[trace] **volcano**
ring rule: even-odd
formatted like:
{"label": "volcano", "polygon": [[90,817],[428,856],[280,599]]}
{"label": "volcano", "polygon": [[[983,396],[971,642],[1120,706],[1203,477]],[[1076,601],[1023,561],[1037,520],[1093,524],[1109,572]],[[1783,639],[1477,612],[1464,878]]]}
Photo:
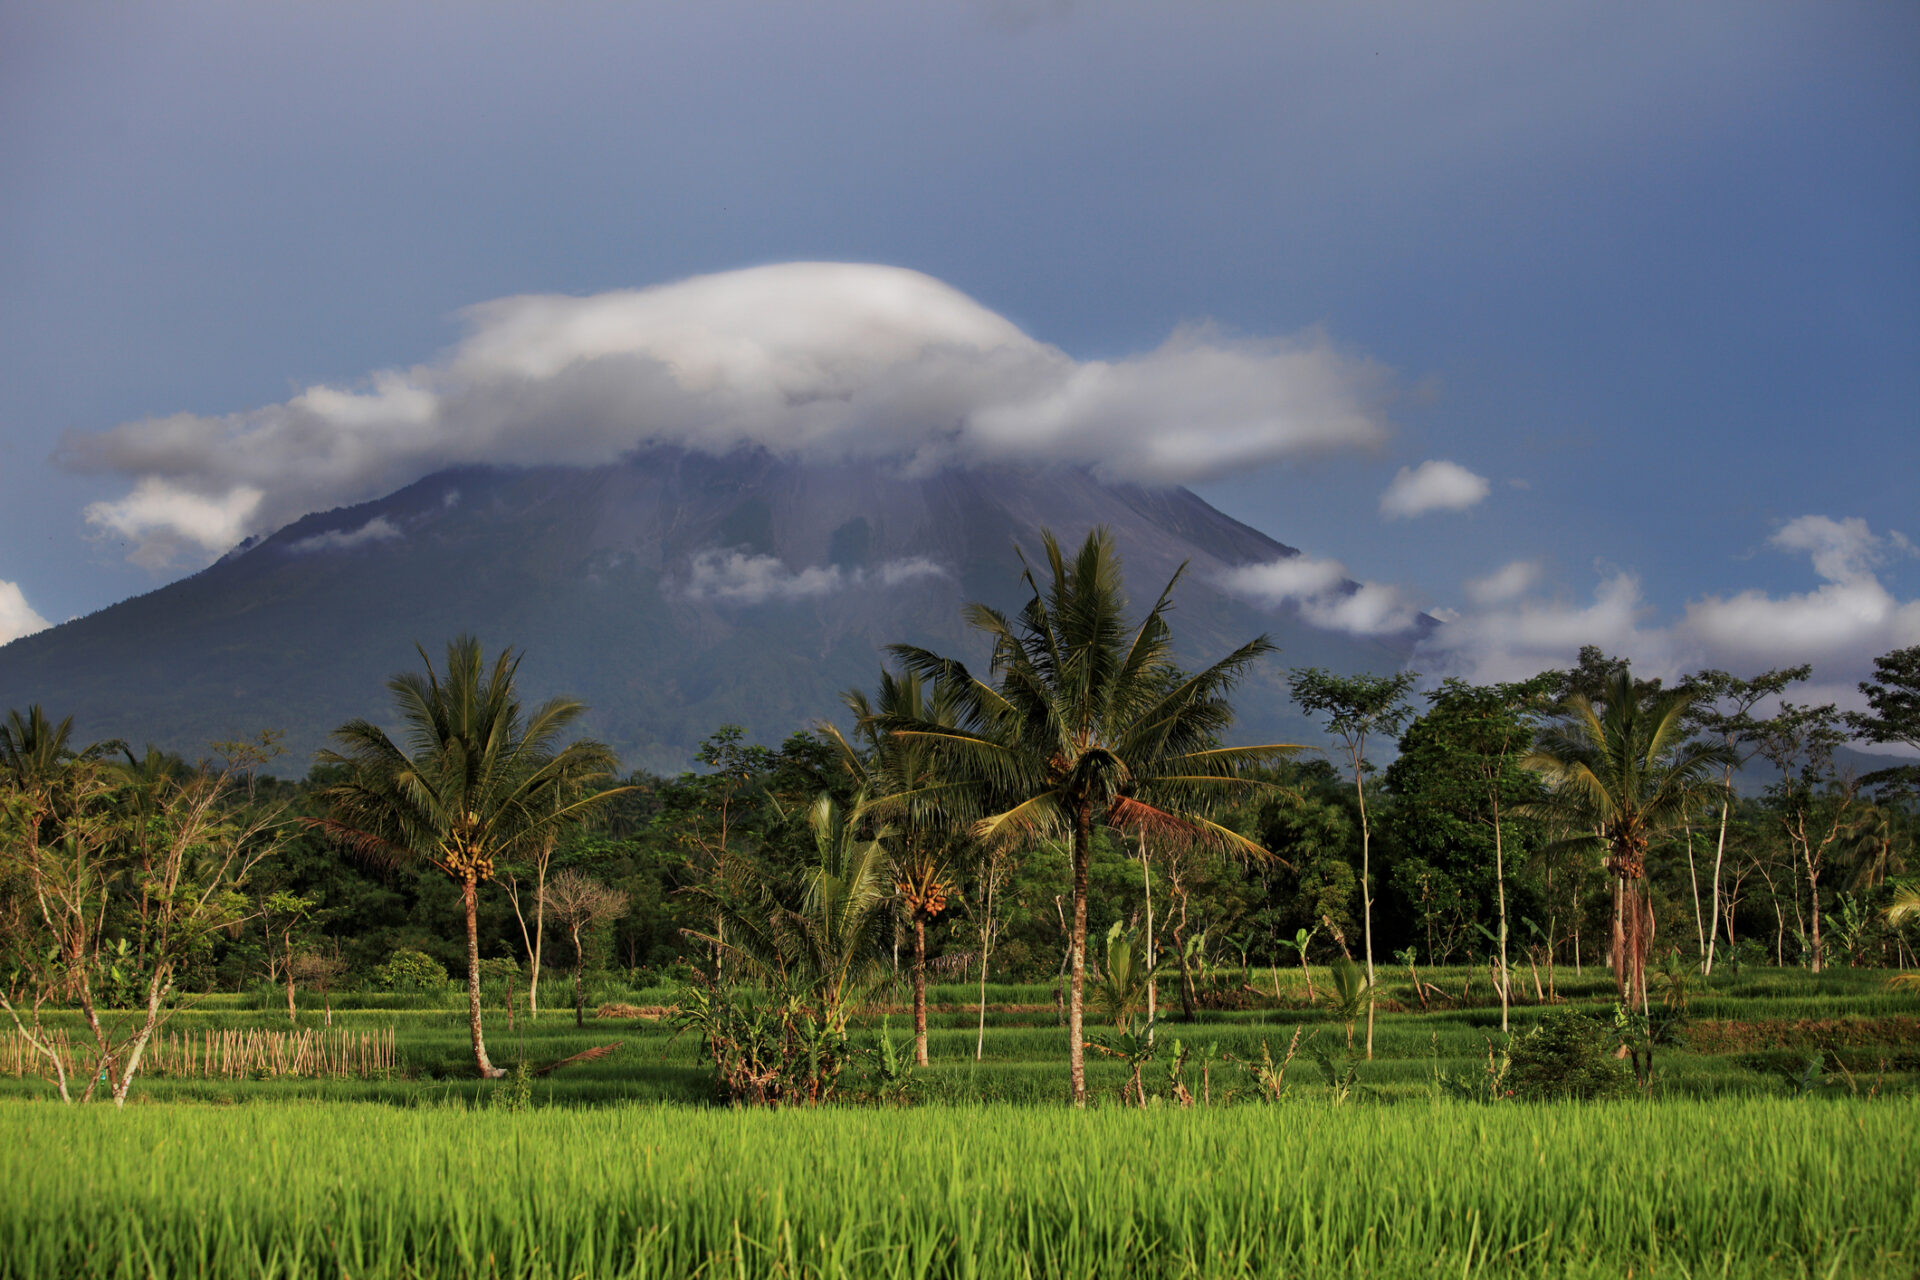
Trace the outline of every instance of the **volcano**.
{"label": "volcano", "polygon": [[0,648],[0,707],[41,703],[55,716],[73,713],[81,741],[114,737],[200,756],[212,742],[281,731],[289,756],[280,771],[300,773],[329,730],[356,715],[382,722],[391,714],[385,679],[419,666],[416,643],[440,661],[448,638],[470,631],[492,652],[509,644],[525,652],[518,679],[529,702],[564,692],[589,704],[583,730],[612,744],[629,766],[672,772],[689,767],[695,746],[724,722],[742,725],[751,739],[773,743],[821,718],[842,718],[841,691],[874,685],[888,644],[907,641],[983,664],[986,646],[959,616],[967,600],[1015,610],[1024,600],[1017,547],[1036,557],[1044,527],[1071,548],[1095,525],[1113,530],[1137,614],[1184,562],[1171,616],[1178,654],[1189,665],[1211,661],[1263,631],[1281,645],[1240,690],[1235,741],[1313,740],[1317,737],[1285,698],[1285,668],[1300,665],[1381,671],[1402,666],[1412,639],[1365,639],[1313,628],[1290,610],[1256,608],[1219,587],[1224,571],[1299,553],[1214,509],[1189,490],[1104,483],[1084,468],[972,467],[916,476],[884,463],[802,463],[758,449],[721,457],[663,447],[594,468],[461,469],[436,473],[376,501],[311,515],[240,547],[198,574]]}

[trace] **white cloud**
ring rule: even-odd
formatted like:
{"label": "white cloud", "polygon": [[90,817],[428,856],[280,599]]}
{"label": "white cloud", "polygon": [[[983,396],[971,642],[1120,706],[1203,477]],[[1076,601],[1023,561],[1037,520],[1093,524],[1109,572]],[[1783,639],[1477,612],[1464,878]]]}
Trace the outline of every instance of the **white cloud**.
{"label": "white cloud", "polygon": [[1338,590],[1348,578],[1345,567],[1338,561],[1314,558],[1301,554],[1265,563],[1241,566],[1227,571],[1220,580],[1229,591],[1269,604],[1314,597]]}
{"label": "white cloud", "polygon": [[1538,581],[1541,575],[1541,566],[1538,561],[1516,560],[1505,565],[1487,576],[1469,580],[1464,584],[1468,597],[1477,604],[1488,605],[1506,602],[1522,595]]}
{"label": "white cloud", "polygon": [[[1582,644],[1631,658],[1643,673],[1670,678],[1708,665],[1743,673],[1811,662],[1822,680],[1867,670],[1873,656],[1920,642],[1920,600],[1900,600],[1876,577],[1874,567],[1915,550],[1899,533],[1875,534],[1863,519],[1802,516],[1781,527],[1768,541],[1775,549],[1806,555],[1824,583],[1811,591],[1778,596],[1757,589],[1689,601],[1679,617],[1662,622],[1643,598],[1638,579],[1630,572],[1605,568],[1590,602],[1530,597],[1539,582],[1538,564],[1520,560],[1466,586],[1478,608],[1451,619],[1423,642],[1419,662],[1423,670],[1481,680],[1515,679],[1573,662]],[[1851,683],[1835,683],[1849,703]]]}
{"label": "white cloud", "polygon": [[247,536],[265,495],[261,489],[249,484],[235,484],[215,496],[181,487],[168,479],[149,475],[140,477],[131,492],[118,501],[91,503],[85,510],[85,519],[104,535],[121,537],[136,544],[127,558],[152,569],[173,563],[189,546],[209,555],[223,552]]}
{"label": "white cloud", "polygon": [[289,547],[293,552],[304,553],[328,550],[346,550],[373,542],[392,540],[402,537],[401,531],[384,516],[376,516],[352,531],[331,530],[297,540]]}
{"label": "white cloud", "polygon": [[0,646],[48,628],[50,624],[29,605],[20,587],[12,582],[0,580]]}
{"label": "white cloud", "polygon": [[1228,591],[1272,608],[1291,603],[1305,620],[1318,627],[1360,635],[1383,635],[1404,632],[1416,624],[1420,612],[1399,589],[1386,584],[1350,581],[1345,566],[1338,561],[1297,555],[1265,563],[1237,567],[1222,574],[1219,582]]}
{"label": "white cloud", "polygon": [[[1415,661],[1429,675],[1456,675],[1479,682],[1523,679],[1545,669],[1571,665],[1583,645],[1597,645],[1611,654],[1630,656],[1649,674],[1675,674],[1671,636],[1643,625],[1652,612],[1642,597],[1639,579],[1631,573],[1615,570],[1605,574],[1588,602],[1507,598],[1447,621],[1421,645]],[[1504,569],[1491,576],[1496,580],[1506,573]]]}
{"label": "white cloud", "polygon": [[1920,643],[1920,601],[1899,601],[1871,570],[1893,555],[1913,553],[1913,546],[1899,533],[1877,535],[1858,517],[1837,521],[1824,516],[1804,516],[1787,523],[1768,540],[1778,549],[1806,553],[1825,584],[1812,591],[1777,598],[1753,589],[1728,597],[1710,597],[1688,604],[1681,628],[1713,652],[1751,663],[1779,655],[1793,663],[1824,660],[1860,663],[1890,649]]}
{"label": "white cloud", "polygon": [[793,571],[775,556],[711,549],[694,555],[683,591],[690,598],[753,605],[771,600],[792,601],[816,598],[843,590],[875,584],[887,589],[930,576],[944,576],[946,571],[923,556],[887,561],[873,570],[857,569],[847,571],[838,566],[809,566]]}
{"label": "white cloud", "polygon": [[87,509],[94,526],[136,540],[135,560],[161,564],[195,548],[208,555],[309,512],[376,497],[433,470],[462,463],[602,463],[645,444],[677,444],[717,453],[752,444],[791,454],[896,458],[919,469],[981,461],[1086,463],[1110,478],[1182,484],[1305,452],[1374,447],[1386,437],[1378,406],[1388,379],[1379,365],[1341,351],[1316,331],[1292,339],[1230,340],[1205,327],[1182,328],[1158,349],[1122,360],[1078,362],[941,282],[910,270],[863,264],[788,263],[585,297],[529,296],[500,299],[468,309],[466,338],[437,363],[374,373],[362,387],[312,386],[283,403],[223,416],[174,415],[63,438],[60,461],[72,470],[132,477],[131,494]]}
{"label": "white cloud", "polygon": [[1490,480],[1447,460],[1427,460],[1415,468],[1401,467],[1380,499],[1380,511],[1387,519],[1410,518],[1433,511],[1461,511],[1469,509],[1485,499],[1490,491]]}

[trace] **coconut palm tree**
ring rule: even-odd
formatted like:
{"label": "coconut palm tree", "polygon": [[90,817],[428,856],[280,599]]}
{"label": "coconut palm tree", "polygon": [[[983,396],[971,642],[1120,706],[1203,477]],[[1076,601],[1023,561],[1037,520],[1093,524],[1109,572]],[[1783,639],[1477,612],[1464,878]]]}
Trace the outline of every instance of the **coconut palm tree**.
{"label": "coconut palm tree", "polygon": [[319,751],[318,763],[340,769],[340,779],[320,791],[330,816],[313,823],[363,857],[386,862],[422,861],[437,868],[461,886],[466,928],[470,1028],[476,1065],[483,1078],[503,1075],[488,1059],[482,1030],[477,918],[478,887],[492,877],[497,858],[541,841],[549,831],[576,822],[625,788],[588,793],[590,788],[613,775],[617,761],[608,746],[587,739],[560,746],[560,738],[585,709],[579,701],[556,697],[526,715],[513,685],[520,658],[507,648],[487,667],[477,638],[462,636],[449,643],[444,681],[421,648],[426,674],[400,673],[387,682],[405,730],[403,747],[368,720],[352,720],[331,734],[338,748]]}
{"label": "coconut palm tree", "polygon": [[950,812],[976,815],[972,832],[980,841],[1009,843],[1051,837],[1071,839],[1069,1061],[1072,1102],[1085,1105],[1083,1013],[1089,869],[1095,827],[1152,832],[1158,840],[1210,842],[1257,857],[1269,856],[1257,843],[1211,820],[1216,807],[1264,784],[1245,775],[1248,768],[1276,763],[1301,748],[1290,745],[1222,747],[1218,740],[1233,718],[1226,696],[1252,664],[1275,647],[1262,635],[1197,674],[1184,674],[1174,666],[1167,614],[1181,567],[1139,624],[1130,627],[1120,560],[1109,531],[1096,527],[1070,562],[1050,531],[1042,534],[1048,577],[1044,587],[1022,555],[1030,600],[1015,619],[980,603],[967,606],[964,617],[993,643],[989,678],[976,677],[960,662],[914,646],[893,646],[892,653],[907,671],[933,683],[953,703],[952,725],[906,716],[880,718],[888,734],[927,742],[948,785],[943,801]]}
{"label": "coconut palm tree", "polygon": [[1541,773],[1549,788],[1546,796],[1523,810],[1547,821],[1561,833],[1551,850],[1567,853],[1602,853],[1617,884],[1614,947],[1616,980],[1623,1000],[1647,1008],[1645,963],[1651,917],[1644,889],[1646,853],[1654,838],[1679,827],[1720,795],[1715,773],[1738,759],[1724,742],[1688,741],[1686,715],[1697,695],[1687,688],[1664,692],[1638,687],[1624,668],[1611,677],[1601,705],[1576,692],[1561,705],[1562,718],[1543,729],[1522,765]]}
{"label": "coconut palm tree", "polygon": [[958,846],[965,842],[965,828],[956,821],[947,802],[958,785],[940,774],[935,747],[921,738],[891,734],[884,726],[897,720],[951,726],[956,723],[952,689],[928,684],[912,673],[897,675],[883,670],[876,699],[857,689],[843,694],[843,701],[856,717],[856,737],[864,744],[858,748],[829,723],[819,726],[858,789],[868,798],[855,817],[885,821],[895,899],[912,928],[915,1062],[928,1065],[926,994],[926,929],[944,912],[953,890],[952,873]]}

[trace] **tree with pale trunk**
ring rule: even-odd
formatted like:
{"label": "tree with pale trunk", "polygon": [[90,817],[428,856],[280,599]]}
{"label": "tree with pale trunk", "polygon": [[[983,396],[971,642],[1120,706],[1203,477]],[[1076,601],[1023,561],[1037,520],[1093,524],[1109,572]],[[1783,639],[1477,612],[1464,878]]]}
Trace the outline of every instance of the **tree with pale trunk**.
{"label": "tree with pale trunk", "polygon": [[546,887],[546,901],[551,906],[556,923],[566,930],[573,958],[572,972],[576,1026],[584,1026],[584,975],[587,942],[596,930],[624,914],[629,902],[629,894],[611,888],[577,871],[569,869],[561,872]]}
{"label": "tree with pale trunk", "polygon": [[1299,668],[1290,672],[1290,691],[1295,702],[1308,714],[1321,720],[1328,733],[1340,741],[1353,778],[1360,820],[1362,860],[1360,886],[1363,911],[1363,930],[1367,985],[1365,1056],[1373,1058],[1376,983],[1372,922],[1373,892],[1370,863],[1370,834],[1364,781],[1371,767],[1365,755],[1369,737],[1397,738],[1412,710],[1406,699],[1419,675],[1406,671],[1388,677],[1368,674],[1344,677],[1320,668]]}
{"label": "tree with pale trunk", "polygon": [[1758,754],[1776,768],[1779,777],[1766,788],[1765,801],[1785,835],[1808,891],[1810,907],[1807,925],[1810,969],[1817,974],[1826,967],[1821,888],[1834,849],[1849,836],[1860,785],[1850,773],[1835,767],[1834,752],[1846,739],[1841,715],[1833,704],[1809,706],[1783,702],[1773,716],[1759,725],[1756,732]]}
{"label": "tree with pale trunk", "polygon": [[1663,692],[1637,685],[1623,666],[1611,679],[1600,705],[1584,693],[1571,694],[1562,705],[1560,719],[1543,727],[1523,765],[1540,773],[1547,785],[1547,795],[1523,809],[1558,833],[1552,852],[1604,854],[1616,884],[1613,949],[1616,980],[1622,1003],[1648,1010],[1645,968],[1652,913],[1645,890],[1647,851],[1655,839],[1682,826],[1716,797],[1715,776],[1732,756],[1724,744],[1688,739],[1686,717],[1696,695],[1686,690]]}
{"label": "tree with pale trunk", "polygon": [[1722,786],[1714,862],[1709,884],[1710,908],[1703,916],[1691,841],[1687,845],[1697,929],[1701,936],[1702,973],[1709,976],[1713,971],[1724,898],[1722,883],[1729,823],[1734,798],[1733,775],[1759,753],[1761,721],[1753,715],[1755,707],[1764,700],[1778,697],[1788,686],[1810,678],[1811,664],[1770,670],[1747,681],[1717,669],[1704,670],[1686,678],[1679,687],[1696,695],[1688,716],[1695,730],[1721,742],[1732,755],[1722,768]]}
{"label": "tree with pale trunk", "polygon": [[1520,758],[1531,750],[1535,721],[1548,695],[1552,675],[1541,675],[1527,681],[1480,686],[1449,678],[1428,694],[1429,710],[1401,738],[1401,757],[1387,773],[1390,787],[1398,774],[1417,771],[1424,784],[1419,798],[1431,801],[1449,798],[1461,814],[1491,832],[1496,909],[1497,986],[1501,1001],[1501,1030],[1508,1032],[1511,988],[1507,826],[1516,810],[1536,796],[1538,780],[1518,767]]}
{"label": "tree with pale trunk", "polygon": [[489,667],[477,639],[465,635],[449,643],[444,678],[421,648],[425,673],[399,673],[387,682],[405,731],[400,744],[368,720],[353,720],[332,733],[336,747],[318,752],[318,762],[340,769],[341,778],[320,792],[331,816],[311,823],[356,854],[377,863],[426,862],[460,887],[466,927],[470,1036],[478,1074],[487,1079],[506,1074],[488,1058],[482,1026],[477,910],[479,888],[493,878],[499,859],[541,841],[547,832],[582,820],[620,791],[592,789],[612,776],[617,763],[609,747],[592,740],[560,741],[586,708],[576,700],[556,697],[526,714],[514,686],[520,657],[505,648]]}
{"label": "tree with pale trunk", "polygon": [[1069,1097],[1076,1107],[1086,1103],[1084,1014],[1089,871],[1096,828],[1148,833],[1156,841],[1216,843],[1264,859],[1266,850],[1212,818],[1226,804],[1266,785],[1247,771],[1281,761],[1301,749],[1291,745],[1227,747],[1219,743],[1233,716],[1227,696],[1243,675],[1274,647],[1261,636],[1196,674],[1184,674],[1174,663],[1168,614],[1178,571],[1140,623],[1130,624],[1120,558],[1108,530],[1096,527],[1070,560],[1051,532],[1043,532],[1045,579],[1021,556],[1029,601],[1015,618],[980,603],[967,606],[964,617],[993,645],[988,676],[978,677],[960,662],[908,644],[891,649],[904,669],[949,692],[955,712],[952,726],[905,716],[883,720],[887,732],[924,741],[933,748],[956,814],[976,814],[971,834],[983,843],[1027,844],[1051,837],[1069,842],[1071,913],[1068,928]]}
{"label": "tree with pale trunk", "polygon": [[276,890],[266,896],[259,909],[268,942],[269,958],[283,979],[289,1023],[297,1023],[295,957],[296,939],[311,920],[311,912],[318,902],[286,890]]}
{"label": "tree with pale trunk", "polygon": [[[26,922],[31,935],[18,940],[0,1005],[66,1102],[91,1100],[103,1082],[116,1107],[123,1106],[149,1046],[173,1011],[178,969],[220,933],[241,927],[256,913],[244,890],[249,874],[280,849],[287,830],[280,807],[259,804],[254,785],[257,769],[278,752],[270,737],[257,744],[224,744],[224,763],[170,775],[152,796],[137,840],[114,793],[125,784],[118,772],[80,754],[61,759],[55,786],[62,794],[58,838],[44,839],[45,792],[23,792],[10,777],[0,784],[0,873],[21,878],[37,907]],[[113,911],[137,890],[146,905],[146,951],[138,967],[138,1000],[127,1014],[106,1008],[100,985],[113,961],[106,950]],[[84,1057],[70,1054],[40,1018],[49,1002],[77,1005],[90,1044]]]}

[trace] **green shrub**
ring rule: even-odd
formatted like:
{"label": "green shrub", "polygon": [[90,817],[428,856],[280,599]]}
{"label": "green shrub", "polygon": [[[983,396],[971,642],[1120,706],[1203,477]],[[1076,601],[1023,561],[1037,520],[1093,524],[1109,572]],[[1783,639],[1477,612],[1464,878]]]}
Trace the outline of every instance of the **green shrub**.
{"label": "green shrub", "polygon": [[501,957],[481,958],[479,963],[480,975],[483,983],[504,983],[510,980],[523,990],[526,980],[520,963],[513,959]]}
{"label": "green shrub", "polygon": [[382,990],[400,992],[436,992],[446,989],[451,983],[446,969],[434,958],[421,951],[410,949],[402,949],[394,952],[386,963],[375,970],[375,983]]}
{"label": "green shrub", "polygon": [[1595,1019],[1570,1009],[1550,1011],[1535,1028],[1514,1037],[1509,1047],[1506,1086],[1516,1098],[1531,1100],[1581,1099],[1588,1100],[1623,1096],[1632,1085],[1624,1064],[1611,1055],[1614,1038],[1607,1027]]}

